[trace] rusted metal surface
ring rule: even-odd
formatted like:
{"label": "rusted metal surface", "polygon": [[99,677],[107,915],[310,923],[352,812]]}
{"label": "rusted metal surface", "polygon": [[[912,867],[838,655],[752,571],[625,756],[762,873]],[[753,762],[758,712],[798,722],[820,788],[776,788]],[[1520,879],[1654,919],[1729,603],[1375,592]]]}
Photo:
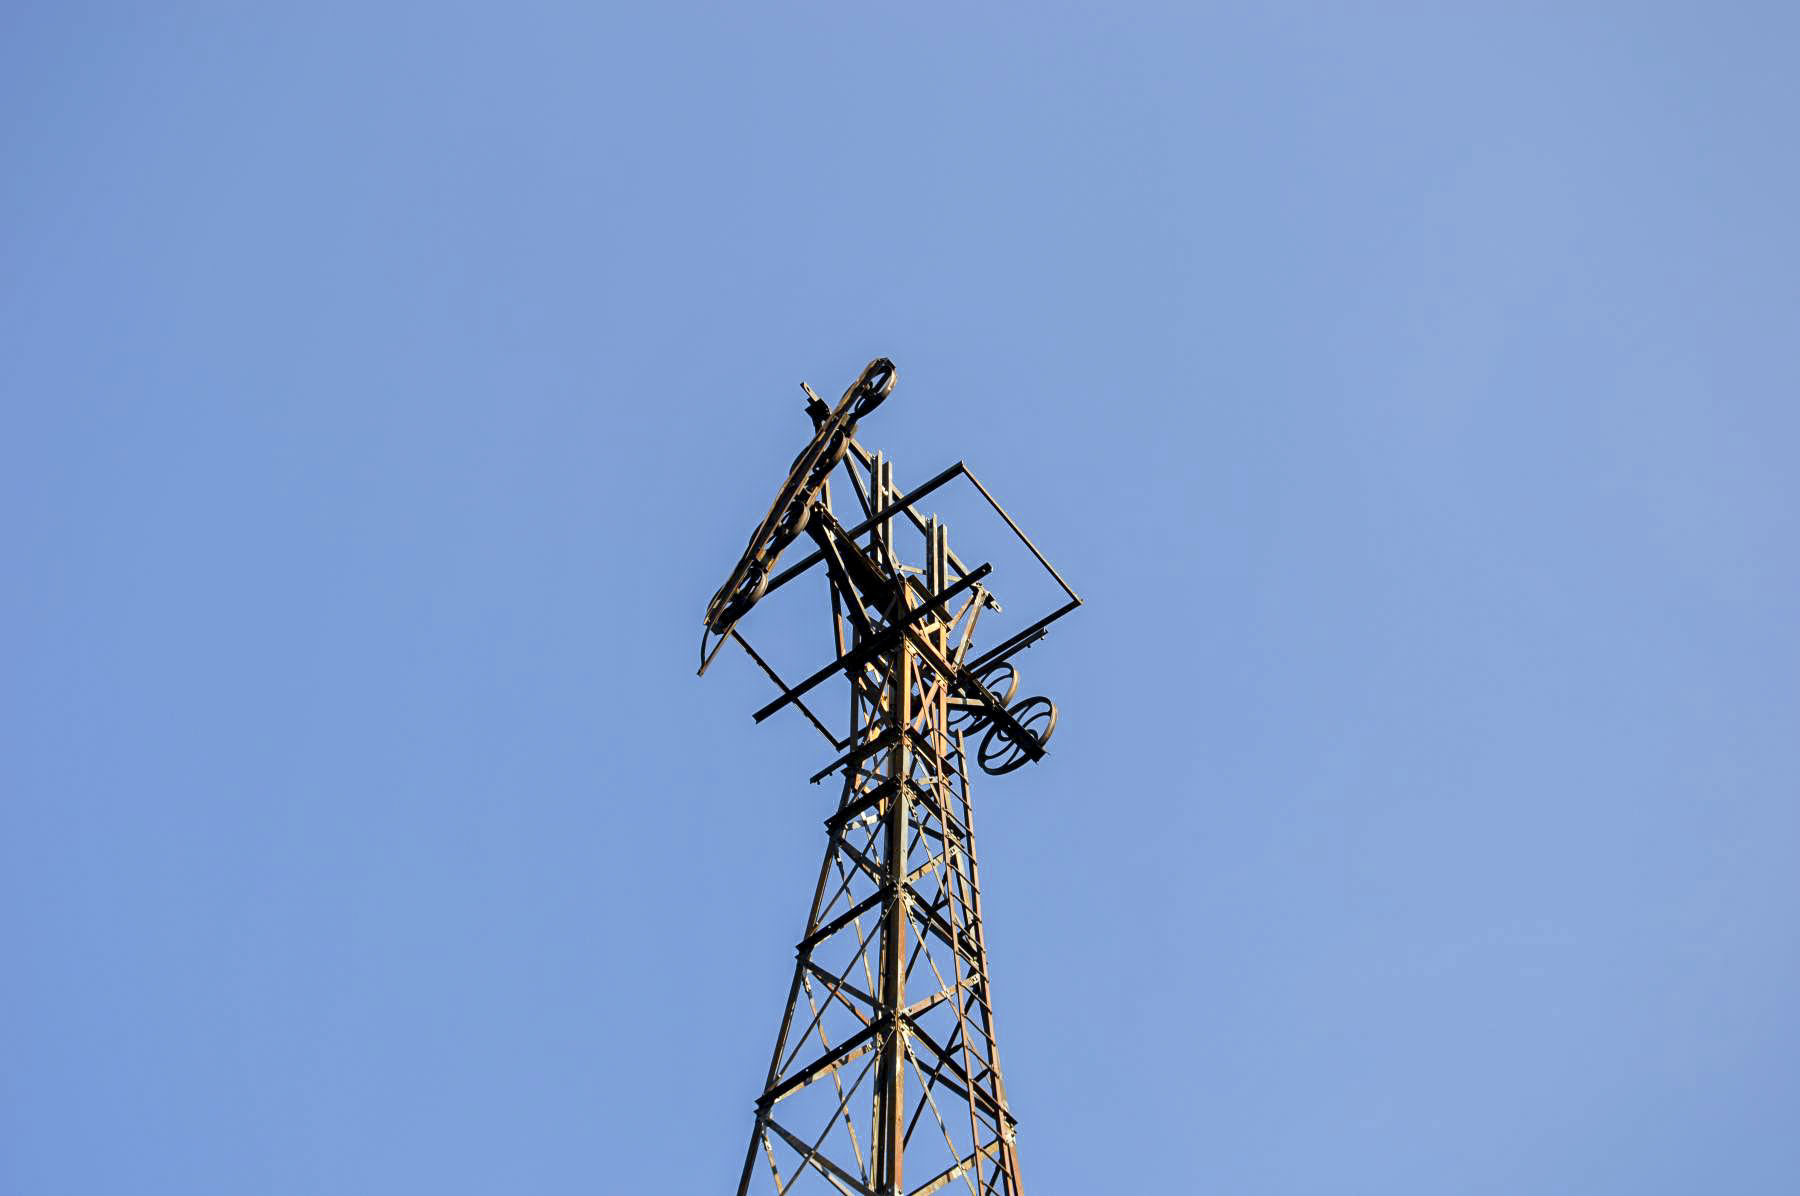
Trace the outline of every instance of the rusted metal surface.
{"label": "rusted metal surface", "polygon": [[[969,773],[972,762],[997,775],[1044,757],[1057,709],[1042,695],[1016,700],[1021,675],[1013,659],[1082,601],[961,461],[907,495],[894,485],[892,463],[856,442],[857,423],[889,397],[898,375],[891,361],[872,361],[832,408],[806,387],[814,435],[795,461],[739,561],[707,606],[701,652],[702,674],[727,640],[738,642],[779,693],[754,714],[758,722],[794,705],[840,755],[811,779],[843,773],[838,809],[826,820],[827,844],[739,1184],[738,1195],[831,1192],[861,1196],[918,1196],[965,1189],[973,1196],[1021,1196],[1015,1126],[1001,1073],[983,934]],[[984,611],[996,610],[991,563],[968,565],[951,550],[948,528],[919,510],[922,499],[965,477],[1065,595],[1054,609],[982,652],[977,650],[977,624]],[[760,601],[809,574],[825,581],[835,658],[790,686],[739,629]],[[848,716],[841,736],[804,700],[840,676],[848,683]],[[814,549],[778,575],[777,560],[803,534]],[[832,508],[832,477],[855,503],[841,515]]]}

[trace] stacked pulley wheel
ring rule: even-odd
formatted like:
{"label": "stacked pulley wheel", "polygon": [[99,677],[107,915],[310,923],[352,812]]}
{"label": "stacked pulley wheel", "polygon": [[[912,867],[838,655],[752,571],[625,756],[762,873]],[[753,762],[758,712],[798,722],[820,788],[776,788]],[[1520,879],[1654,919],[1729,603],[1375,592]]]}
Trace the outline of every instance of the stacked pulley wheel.
{"label": "stacked pulley wheel", "polygon": [[970,704],[959,707],[950,717],[950,728],[967,736],[983,735],[976,755],[980,766],[991,775],[1002,775],[1015,770],[1036,757],[1055,731],[1058,715],[1056,705],[1046,696],[1033,696],[1013,703],[1020,684],[1019,671],[1011,661],[1001,660],[986,666],[978,673],[976,680],[997,705],[1005,709],[1014,724],[1032,738],[1037,750],[1033,750],[1020,741],[1011,727],[994,719],[990,707]]}
{"label": "stacked pulley wheel", "polygon": [[803,531],[811,519],[814,501],[832,471],[843,461],[859,420],[874,410],[892,392],[897,376],[892,362],[880,357],[869,364],[833,411],[820,417],[813,441],[794,461],[788,478],[730,577],[709,602],[705,622],[709,631],[722,637],[766,593],[777,557]]}

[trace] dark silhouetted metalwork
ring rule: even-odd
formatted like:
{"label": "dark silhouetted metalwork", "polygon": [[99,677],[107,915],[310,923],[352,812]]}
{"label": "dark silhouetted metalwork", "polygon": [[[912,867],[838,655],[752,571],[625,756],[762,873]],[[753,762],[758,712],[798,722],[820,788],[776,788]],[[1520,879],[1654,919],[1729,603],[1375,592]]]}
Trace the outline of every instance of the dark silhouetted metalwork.
{"label": "dark silhouetted metalwork", "polygon": [[[812,781],[843,773],[841,798],[827,825],[828,841],[738,1189],[738,1195],[819,1191],[869,1196],[923,1196],[948,1188],[982,1196],[1021,1196],[1015,1129],[1000,1068],[984,943],[969,775],[971,755],[988,773],[1005,774],[1042,757],[1058,718],[1047,697],[1015,699],[1021,683],[1015,656],[1081,601],[979,481],[960,462],[906,494],[894,485],[892,463],[857,443],[857,424],[892,394],[898,374],[890,360],[876,359],[831,408],[803,384],[814,429],[739,562],[707,606],[699,669],[703,674],[727,639],[739,643],[780,692],[754,715],[758,723],[788,706],[796,707],[839,753]],[[1063,596],[1049,612],[980,652],[974,646],[982,612],[997,610],[988,564],[968,566],[950,549],[946,526],[919,509],[923,500],[960,479],[973,487],[1054,581]],[[826,581],[836,658],[790,686],[737,628],[757,604],[816,568]],[[835,735],[806,699],[837,677],[848,681],[846,734]],[[813,550],[777,573],[783,551],[804,535]],[[854,503],[840,514],[831,501],[833,478]]]}

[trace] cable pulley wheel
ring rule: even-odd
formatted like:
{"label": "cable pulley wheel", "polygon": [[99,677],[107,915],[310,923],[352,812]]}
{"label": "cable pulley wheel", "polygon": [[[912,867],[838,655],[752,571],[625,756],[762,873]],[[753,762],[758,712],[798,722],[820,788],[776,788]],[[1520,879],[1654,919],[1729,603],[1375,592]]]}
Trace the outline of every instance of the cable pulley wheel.
{"label": "cable pulley wheel", "polygon": [[[983,770],[992,775],[1003,775],[1015,770],[1033,758],[1024,745],[1016,740],[1008,729],[1001,724],[995,722],[988,730],[979,748],[978,761]],[[1049,741],[1057,726],[1058,710],[1054,703],[1045,696],[1035,696],[1026,699],[1009,709],[1008,713],[1040,748]]]}
{"label": "cable pulley wheel", "polygon": [[[995,698],[1003,708],[1011,703],[1019,687],[1020,679],[1018,671],[1010,660],[992,662],[977,673],[977,679]],[[990,713],[981,707],[963,706],[953,711],[948,721],[949,728],[971,736],[977,733],[990,722]]]}
{"label": "cable pulley wheel", "polygon": [[760,599],[767,588],[771,576],[766,563],[760,558],[749,562],[736,578],[737,586],[728,597],[723,590],[715,599],[716,611],[706,624],[715,632],[722,634]]}
{"label": "cable pulley wheel", "polygon": [[897,380],[897,369],[889,359],[877,358],[869,363],[855,385],[856,393],[851,405],[849,414],[852,421],[859,420],[877,408],[892,391]]}

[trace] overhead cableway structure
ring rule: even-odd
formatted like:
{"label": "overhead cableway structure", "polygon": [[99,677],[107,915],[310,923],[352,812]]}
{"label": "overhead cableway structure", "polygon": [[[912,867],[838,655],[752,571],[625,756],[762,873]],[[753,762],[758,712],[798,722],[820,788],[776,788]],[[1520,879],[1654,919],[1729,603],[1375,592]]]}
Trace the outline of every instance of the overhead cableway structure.
{"label": "overhead cableway structure", "polygon": [[[876,359],[832,407],[803,384],[814,435],[794,462],[740,560],[706,607],[700,673],[728,641],[737,644],[776,687],[776,696],[753,714],[758,723],[791,706],[829,742],[834,757],[810,779],[840,778],[837,808],[825,821],[827,839],[769,1069],[759,1096],[737,1194],[841,1193],[850,1196],[923,1196],[944,1190],[982,1196],[1021,1196],[1016,1127],[1002,1076],[983,931],[970,765],[998,776],[1044,757],[1058,711],[1046,696],[1020,697],[1019,655],[1082,602],[982,483],[959,461],[907,493],[895,486],[891,462],[857,441],[858,425],[891,395],[898,377],[891,361]],[[1051,608],[982,649],[978,629],[983,616],[1000,612],[991,563],[969,564],[952,551],[947,526],[922,508],[928,499],[956,483],[971,487],[1053,584]],[[790,684],[740,629],[758,605],[802,580],[824,586],[833,658]],[[841,735],[816,708],[827,684],[848,690]],[[800,558],[777,568],[790,547]]]}

